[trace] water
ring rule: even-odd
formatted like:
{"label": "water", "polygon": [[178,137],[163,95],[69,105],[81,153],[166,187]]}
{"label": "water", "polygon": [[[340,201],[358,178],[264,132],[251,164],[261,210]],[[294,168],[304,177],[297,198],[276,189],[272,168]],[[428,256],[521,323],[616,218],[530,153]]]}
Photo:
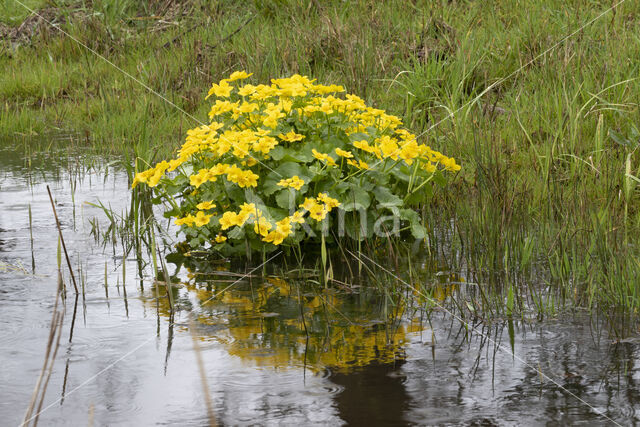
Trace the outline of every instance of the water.
{"label": "water", "polygon": [[[194,347],[194,337],[199,345],[214,411],[218,424],[381,425],[514,425],[571,424],[608,425],[612,423],[599,412],[625,426],[639,421],[640,385],[640,343],[633,337],[620,343],[610,338],[597,320],[578,314],[540,323],[498,321],[468,329],[439,309],[428,318],[415,301],[393,302],[363,282],[347,291],[341,287],[325,289],[312,281],[273,276],[263,279],[256,272],[241,281],[225,263],[211,267],[207,274],[188,278],[184,269],[179,276],[187,283],[173,289],[176,311],[172,317],[165,286],[154,284],[148,265],[139,276],[137,263],[132,253],[123,258],[121,246],[104,245],[90,233],[95,223],[104,232],[109,222],[101,210],[88,204],[99,200],[118,214],[128,207],[126,175],[118,170],[90,167],[89,159],[41,155],[27,162],[11,151],[0,152],[0,367],[0,416],[3,425],[18,425],[22,420],[43,363],[57,281],[57,234],[46,189],[48,183],[55,196],[65,238],[79,283],[84,281],[85,299],[80,298],[72,342],[69,338],[73,309],[73,292],[68,288],[63,333],[39,420],[41,425],[148,425],[208,425],[208,417]],[[437,295],[444,301],[457,286],[445,282]],[[33,251],[30,236],[28,208],[32,210]],[[65,284],[71,285],[65,266]]]}

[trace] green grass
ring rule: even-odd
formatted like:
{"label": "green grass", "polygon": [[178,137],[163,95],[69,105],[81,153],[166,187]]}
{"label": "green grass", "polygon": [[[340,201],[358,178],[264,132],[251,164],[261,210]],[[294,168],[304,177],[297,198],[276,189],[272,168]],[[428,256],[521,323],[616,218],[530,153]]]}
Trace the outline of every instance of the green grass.
{"label": "green grass", "polygon": [[[431,250],[482,288],[477,300],[494,302],[491,310],[502,310],[511,292],[516,307],[527,302],[543,317],[566,307],[585,307],[636,319],[640,308],[640,185],[635,177],[640,176],[640,62],[640,5],[629,0],[547,52],[552,46],[612,6],[610,1],[579,0],[503,1],[487,6],[484,2],[464,1],[304,1],[284,0],[237,2],[104,0],[93,2],[29,2],[30,6],[46,8],[71,38],[43,25],[30,40],[16,44],[4,41],[0,48],[0,140],[26,146],[33,135],[67,132],[81,145],[101,153],[137,155],[151,160],[175,151],[196,120],[183,113],[205,121],[208,104],[203,99],[210,84],[238,69],[254,72],[255,82],[300,72],[323,82],[341,84],[373,105],[401,116],[412,131],[424,134],[428,144],[455,158],[464,166],[456,181],[423,212],[432,226]],[[28,14],[11,0],[5,0],[0,7],[0,22],[16,28]],[[179,107],[184,113],[124,74],[119,67]],[[109,60],[115,67],[75,42],[71,36]]]}

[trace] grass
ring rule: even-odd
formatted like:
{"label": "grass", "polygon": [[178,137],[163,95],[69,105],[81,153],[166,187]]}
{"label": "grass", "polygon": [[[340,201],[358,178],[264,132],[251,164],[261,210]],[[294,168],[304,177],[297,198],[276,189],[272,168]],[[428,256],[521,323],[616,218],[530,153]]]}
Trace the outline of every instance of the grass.
{"label": "grass", "polygon": [[[464,166],[457,179],[422,212],[431,226],[429,249],[434,260],[445,260],[452,271],[465,272],[467,281],[479,284],[471,304],[481,302],[493,315],[515,315],[526,305],[543,317],[570,307],[594,309],[636,322],[640,306],[640,249],[637,244],[640,228],[640,111],[639,107],[640,5],[629,0],[590,23],[613,5],[610,1],[579,0],[503,1],[488,7],[479,1],[421,2],[262,0],[239,2],[101,0],[89,2],[28,1],[70,35],[66,37],[42,22],[0,44],[0,140],[33,151],[32,136],[65,133],[71,137],[61,142],[99,153],[121,155],[129,165],[136,156],[150,162],[177,149],[187,130],[206,118],[208,104],[203,99],[209,84],[240,68],[254,73],[256,82],[300,72],[323,82],[341,84],[374,105],[400,116],[412,131],[425,134],[428,144],[457,159]],[[5,0],[0,7],[0,31],[12,31],[31,16],[13,0]],[[71,38],[108,59],[109,63]],[[124,74],[132,75],[152,91]]]}

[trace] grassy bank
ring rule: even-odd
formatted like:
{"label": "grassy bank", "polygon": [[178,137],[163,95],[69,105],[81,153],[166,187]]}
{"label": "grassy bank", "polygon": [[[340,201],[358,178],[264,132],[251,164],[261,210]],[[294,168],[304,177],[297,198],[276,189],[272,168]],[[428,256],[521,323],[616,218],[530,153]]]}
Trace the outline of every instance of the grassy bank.
{"label": "grassy bank", "polygon": [[[597,307],[608,314],[636,319],[640,305],[640,177],[640,63],[640,5],[628,0],[610,11],[611,1],[503,1],[487,6],[484,2],[354,1],[149,1],[107,0],[88,2],[28,1],[43,18],[32,15],[13,0],[5,0],[0,6],[0,138],[15,145],[28,144],[29,136],[64,132],[71,136],[65,143],[105,153],[134,153],[150,160],[178,148],[187,130],[206,118],[209,104],[202,100],[210,84],[240,68],[254,73],[255,82],[298,73],[318,78],[320,82],[341,84],[373,105],[400,116],[412,131],[423,134],[428,144],[456,158],[464,167],[448,191],[440,193],[424,213],[433,226],[430,247],[434,259],[445,260],[449,269],[463,273],[492,297],[477,296],[503,315],[527,304],[544,316],[566,307]],[[64,35],[43,21],[51,22],[69,34]]]}

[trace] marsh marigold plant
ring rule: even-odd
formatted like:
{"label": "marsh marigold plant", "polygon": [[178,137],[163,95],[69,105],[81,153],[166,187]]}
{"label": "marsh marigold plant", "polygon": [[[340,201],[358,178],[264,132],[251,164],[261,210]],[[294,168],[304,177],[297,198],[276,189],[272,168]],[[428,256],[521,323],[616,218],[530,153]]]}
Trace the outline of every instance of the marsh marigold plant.
{"label": "marsh marigold plant", "polygon": [[417,141],[416,136],[403,128],[400,119],[381,110],[367,106],[359,96],[345,94],[343,86],[319,84],[305,76],[295,75],[289,78],[273,79],[270,85],[241,84],[252,75],[240,70],[212,86],[206,98],[213,98],[208,124],[190,130],[175,159],[162,161],[151,168],[135,175],[133,187],[143,183],[153,188],[157,201],[169,207],[166,216],[173,217],[191,247],[216,251],[225,255],[244,254],[247,250],[270,251],[280,245],[295,246],[305,241],[319,241],[320,234],[329,239],[361,239],[371,237],[382,222],[393,220],[418,238],[424,238],[425,230],[414,207],[429,200],[433,181],[444,185],[443,171],[456,171],[461,168],[454,160]]}

